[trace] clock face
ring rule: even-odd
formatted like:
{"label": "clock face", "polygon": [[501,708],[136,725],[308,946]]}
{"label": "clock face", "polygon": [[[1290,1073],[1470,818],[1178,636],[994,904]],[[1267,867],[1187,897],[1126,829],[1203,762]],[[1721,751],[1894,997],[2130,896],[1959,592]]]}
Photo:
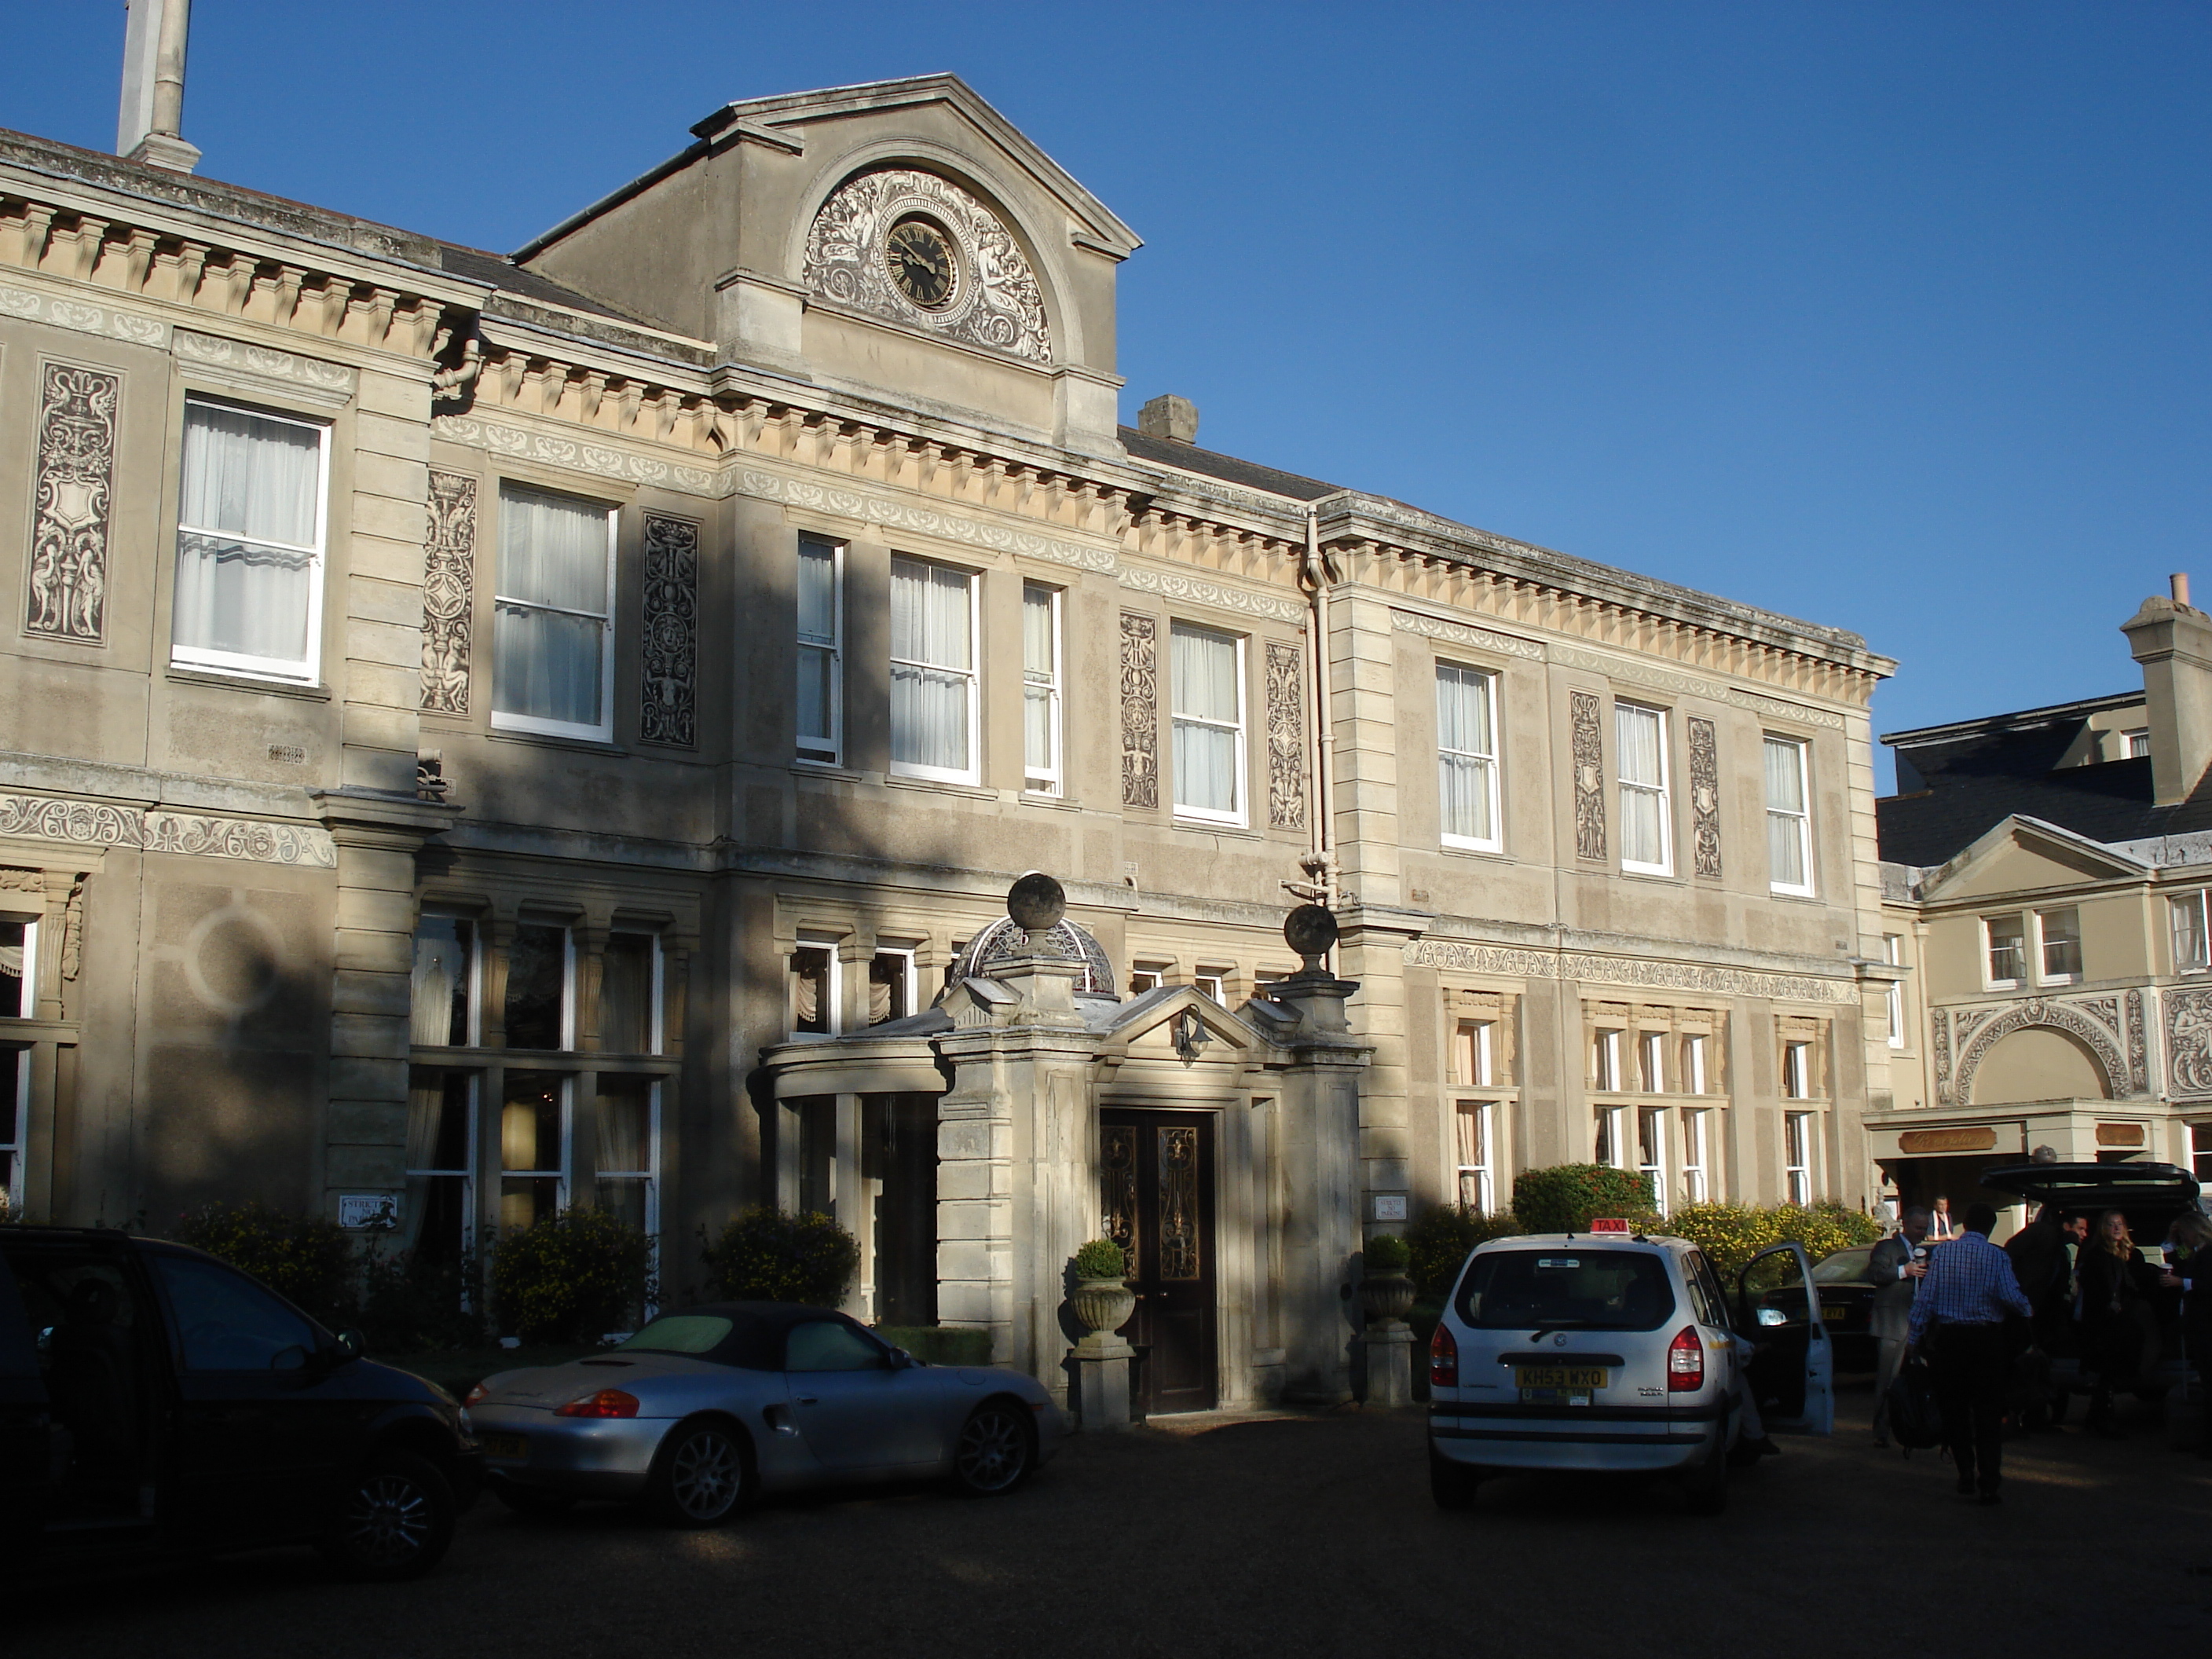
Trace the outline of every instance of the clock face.
{"label": "clock face", "polygon": [[891,279],[903,297],[924,310],[940,310],[951,303],[956,289],[957,267],[950,237],[940,227],[921,217],[908,217],[894,225],[886,240],[884,255]]}

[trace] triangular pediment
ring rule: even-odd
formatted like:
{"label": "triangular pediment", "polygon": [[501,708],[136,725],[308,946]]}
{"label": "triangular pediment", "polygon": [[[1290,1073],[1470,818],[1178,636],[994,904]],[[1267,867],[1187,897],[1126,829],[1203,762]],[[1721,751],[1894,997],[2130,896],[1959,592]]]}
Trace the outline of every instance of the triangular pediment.
{"label": "triangular pediment", "polygon": [[1944,866],[1923,885],[1923,901],[1930,902],[2039,891],[2088,883],[2144,878],[2149,866],[2075,832],[2036,818],[2016,815],[1994,826]]}
{"label": "triangular pediment", "polygon": [[1261,1045],[1262,1039],[1248,1024],[1207,996],[1190,987],[1169,987],[1150,992],[1124,1006],[1121,1017],[1108,1029],[1110,1039],[1133,1056],[1153,1054],[1180,1057],[1176,1046],[1176,1030],[1186,1013],[1194,1015],[1210,1041],[1201,1052],[1215,1059],[1231,1051],[1243,1053]]}

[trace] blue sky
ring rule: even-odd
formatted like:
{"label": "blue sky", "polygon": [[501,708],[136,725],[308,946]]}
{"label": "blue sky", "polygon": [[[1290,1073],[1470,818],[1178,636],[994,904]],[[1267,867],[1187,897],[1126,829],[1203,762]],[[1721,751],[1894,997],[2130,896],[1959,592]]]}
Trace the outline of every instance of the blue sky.
{"label": "blue sky", "polygon": [[[2178,568],[2212,592],[2205,546],[2212,317],[2206,308],[2212,151],[2212,8],[2194,4],[1639,4],[924,6],[380,0],[372,7],[198,0],[185,125],[211,176],[492,248],[508,249],[684,144],[689,124],[727,99],[947,69],[961,75],[1132,223],[1148,243],[1121,271],[1123,414],[1162,390],[1195,400],[1206,446],[1400,498],[1488,529],[1852,629],[1904,665],[1875,705],[1880,731],[2121,690],[2140,682],[2115,626]],[[118,0],[76,0],[13,15],[0,75],[0,124],[95,148],[112,147],[124,12]]]}

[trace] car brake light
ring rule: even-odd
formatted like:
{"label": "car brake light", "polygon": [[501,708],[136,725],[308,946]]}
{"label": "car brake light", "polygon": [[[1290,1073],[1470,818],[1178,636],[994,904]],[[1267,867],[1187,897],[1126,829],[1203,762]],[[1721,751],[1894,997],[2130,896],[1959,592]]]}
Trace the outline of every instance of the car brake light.
{"label": "car brake light", "polygon": [[487,1397],[489,1390],[484,1382],[479,1382],[471,1388],[462,1402],[464,1407],[471,1407]]}
{"label": "car brake light", "polygon": [[1458,1382],[1458,1357],[1455,1340],[1447,1327],[1440,1322],[1436,1328],[1431,1340],[1430,1359],[1431,1386],[1456,1387]]}
{"label": "car brake light", "polygon": [[554,1415],[568,1418],[629,1419],[637,1416],[640,1403],[634,1395],[618,1389],[602,1389],[586,1398],[562,1406],[556,1410]]}
{"label": "car brake light", "polygon": [[1704,1343],[1695,1326],[1683,1328],[1671,1341],[1668,1352],[1668,1385],[1669,1392],[1694,1391],[1703,1388],[1705,1381]]}

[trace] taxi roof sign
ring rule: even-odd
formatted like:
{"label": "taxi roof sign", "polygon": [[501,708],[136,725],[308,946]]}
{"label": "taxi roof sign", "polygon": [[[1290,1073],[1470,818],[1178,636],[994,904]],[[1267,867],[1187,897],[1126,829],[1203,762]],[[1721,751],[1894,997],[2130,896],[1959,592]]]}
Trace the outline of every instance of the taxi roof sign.
{"label": "taxi roof sign", "polygon": [[1588,1231],[1592,1234],[1630,1234],[1632,1230],[1629,1219],[1616,1218],[1595,1218],[1589,1223]]}

